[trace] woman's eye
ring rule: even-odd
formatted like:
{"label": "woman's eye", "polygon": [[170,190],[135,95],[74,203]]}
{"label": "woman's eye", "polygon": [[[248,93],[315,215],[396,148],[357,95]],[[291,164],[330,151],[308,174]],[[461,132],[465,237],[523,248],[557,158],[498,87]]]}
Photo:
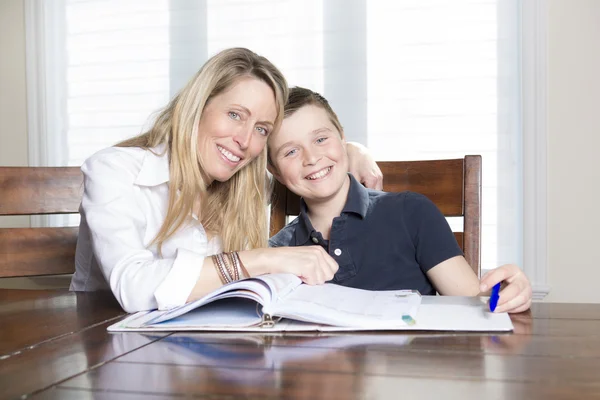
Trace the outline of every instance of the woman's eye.
{"label": "woman's eye", "polygon": [[261,135],[266,136],[268,135],[268,130],[263,127],[256,127],[256,129]]}
{"label": "woman's eye", "polygon": [[230,118],[235,119],[233,120],[238,120],[240,119],[240,115],[238,113],[230,111],[228,114]]}

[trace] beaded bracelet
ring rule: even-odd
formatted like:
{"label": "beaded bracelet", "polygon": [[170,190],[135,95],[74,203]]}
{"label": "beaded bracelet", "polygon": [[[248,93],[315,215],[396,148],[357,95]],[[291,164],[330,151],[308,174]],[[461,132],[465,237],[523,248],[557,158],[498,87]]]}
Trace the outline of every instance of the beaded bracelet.
{"label": "beaded bracelet", "polygon": [[250,275],[241,261],[238,252],[234,251],[229,253],[220,253],[212,256],[213,263],[223,284],[226,284],[240,279],[240,277],[249,277]]}
{"label": "beaded bracelet", "polygon": [[237,251],[235,251],[231,253],[237,262],[237,266],[241,272],[241,275],[243,275],[243,277],[250,277],[250,275],[249,273],[243,264],[241,260]]}
{"label": "beaded bracelet", "polygon": [[232,281],[236,281],[239,280],[239,272],[236,266],[231,257],[230,253],[221,253],[218,255],[221,259],[221,260],[225,267]]}
{"label": "beaded bracelet", "polygon": [[223,284],[226,284],[232,282],[233,280],[229,273],[225,268],[223,264],[223,258],[222,254],[217,254],[212,256],[213,262],[221,280]]}

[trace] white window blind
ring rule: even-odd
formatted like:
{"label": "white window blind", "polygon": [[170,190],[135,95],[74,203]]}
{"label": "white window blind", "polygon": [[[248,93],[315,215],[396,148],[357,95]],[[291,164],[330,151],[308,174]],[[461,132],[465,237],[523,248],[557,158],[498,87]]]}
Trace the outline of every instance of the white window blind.
{"label": "white window blind", "polygon": [[[141,132],[149,119],[209,57],[224,48],[238,46],[247,47],[268,58],[282,70],[291,85],[305,86],[323,93],[338,113],[349,139],[367,143],[377,160],[406,160],[462,157],[467,154],[480,154],[483,158],[483,202],[482,263],[485,270],[505,261],[521,262],[520,222],[520,165],[520,132],[518,127],[519,113],[518,11],[513,0],[289,0],[211,0],[205,1],[167,0],[61,0],[45,6],[54,8],[46,24],[52,30],[52,15],[64,13],[64,52],[65,79],[54,95],[65,111],[65,125],[56,130],[68,149],[55,164],[79,165],[93,152]],[[498,165],[511,167],[500,175]],[[516,221],[507,227],[500,223],[507,220]]]}
{"label": "white window blind", "polygon": [[[441,1],[437,0],[388,2],[376,1],[367,2],[368,146],[379,160],[411,160],[461,158],[469,153],[482,155],[483,184],[482,193],[482,269],[491,269],[498,265],[498,216],[510,211],[498,204],[498,156],[513,156],[499,153],[498,122],[499,49],[498,11],[500,7],[496,1],[482,0]],[[518,248],[503,254],[518,263]],[[449,220],[454,229],[462,226],[462,219]],[[521,132],[515,131],[513,135],[518,136]]]}
{"label": "white window blind", "polygon": [[151,113],[164,106],[169,99],[169,1],[86,1],[66,0],[65,6],[66,18],[66,49],[67,57],[66,92],[66,104],[68,119],[66,131],[69,165],[81,165],[85,159],[98,150],[140,133]]}

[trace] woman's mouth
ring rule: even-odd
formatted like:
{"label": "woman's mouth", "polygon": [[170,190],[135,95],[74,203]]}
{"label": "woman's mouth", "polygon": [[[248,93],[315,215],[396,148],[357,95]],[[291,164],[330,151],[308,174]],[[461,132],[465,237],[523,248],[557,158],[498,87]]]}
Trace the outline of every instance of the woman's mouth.
{"label": "woman's mouth", "polygon": [[241,159],[241,157],[235,155],[226,149],[218,145],[217,146],[217,147],[220,153],[229,161],[233,163],[238,163]]}

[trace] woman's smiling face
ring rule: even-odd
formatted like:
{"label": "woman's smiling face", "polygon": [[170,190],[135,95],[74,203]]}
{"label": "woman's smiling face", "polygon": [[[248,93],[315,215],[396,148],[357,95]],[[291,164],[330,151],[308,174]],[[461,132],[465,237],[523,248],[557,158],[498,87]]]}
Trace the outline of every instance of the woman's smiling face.
{"label": "woman's smiling face", "polygon": [[264,81],[251,77],[245,77],[238,80],[226,90],[210,100],[205,107],[200,120],[198,134],[198,150],[208,182],[217,181],[224,182],[230,179],[234,174],[253,160],[261,153],[266,144],[268,136],[272,130],[277,116],[277,110],[274,92]]}

